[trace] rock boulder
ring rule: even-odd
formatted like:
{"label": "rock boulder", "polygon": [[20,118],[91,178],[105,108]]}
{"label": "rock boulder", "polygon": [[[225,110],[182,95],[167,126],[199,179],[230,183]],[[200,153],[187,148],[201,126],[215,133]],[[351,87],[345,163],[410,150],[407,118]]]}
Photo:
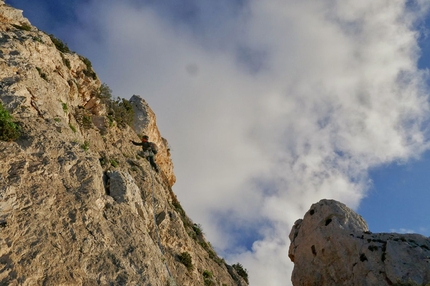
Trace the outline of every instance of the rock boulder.
{"label": "rock boulder", "polygon": [[289,256],[294,263],[292,278],[293,285],[421,285],[430,285],[430,238],[417,234],[377,233],[371,233],[362,217],[343,204],[333,200],[322,200],[312,206],[302,219],[297,220],[292,229],[289,237],[291,241]]}

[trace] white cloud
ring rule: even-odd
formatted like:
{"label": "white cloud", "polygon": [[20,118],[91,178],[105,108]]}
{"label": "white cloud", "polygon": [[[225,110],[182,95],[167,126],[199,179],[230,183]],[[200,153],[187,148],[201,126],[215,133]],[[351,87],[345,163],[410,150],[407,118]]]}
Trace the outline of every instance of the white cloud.
{"label": "white cloud", "polygon": [[415,233],[417,232],[411,229],[405,228],[401,228],[399,229],[390,229],[390,232],[396,233],[407,234]]}
{"label": "white cloud", "polygon": [[[245,1],[242,7],[234,5],[234,13],[227,13],[232,4],[214,8],[202,1],[193,12],[203,14],[190,20],[182,18],[165,7],[142,6],[138,8],[112,1],[101,4],[95,1],[82,9],[83,30],[76,31],[76,41],[92,61],[102,79],[110,85],[117,96],[128,97],[135,93],[142,95],[156,112],[160,129],[172,146],[176,173],[178,180],[174,188],[189,215],[202,226],[212,243],[233,261],[239,260],[249,270],[252,285],[284,285],[288,283],[293,266],[288,257],[288,235],[292,225],[316,201],[322,198],[334,198],[356,209],[370,184],[366,175],[369,168],[396,160],[404,160],[427,149],[427,140],[421,130],[428,112],[427,96],[424,87],[425,73],[416,69],[418,55],[417,34],[413,29],[414,14],[405,8],[405,1],[396,0],[290,1]],[[235,227],[254,232],[255,241],[251,249],[245,250],[238,235],[232,231]],[[210,11],[221,16],[205,17]]]}

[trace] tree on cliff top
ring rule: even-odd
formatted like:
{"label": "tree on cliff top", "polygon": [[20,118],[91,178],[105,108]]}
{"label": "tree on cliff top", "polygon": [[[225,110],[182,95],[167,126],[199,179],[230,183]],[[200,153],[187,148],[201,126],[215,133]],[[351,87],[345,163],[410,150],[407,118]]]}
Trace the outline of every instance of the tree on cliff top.
{"label": "tree on cliff top", "polygon": [[112,91],[106,83],[103,83],[99,89],[98,96],[103,104],[105,104],[107,111],[109,121],[116,121],[119,127],[124,127],[127,125],[131,125],[133,121],[134,116],[134,112],[132,107],[129,101],[123,98],[117,97],[117,99],[113,99],[112,95]]}

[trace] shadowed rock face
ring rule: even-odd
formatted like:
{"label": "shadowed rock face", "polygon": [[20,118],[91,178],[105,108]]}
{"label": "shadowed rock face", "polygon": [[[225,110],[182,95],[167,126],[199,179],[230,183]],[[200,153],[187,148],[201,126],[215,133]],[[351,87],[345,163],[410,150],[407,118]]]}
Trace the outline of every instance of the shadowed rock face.
{"label": "shadowed rock face", "polygon": [[289,256],[294,263],[292,278],[293,285],[409,285],[429,285],[430,281],[430,238],[417,234],[375,233],[369,232],[368,227],[363,218],[341,203],[333,200],[322,200],[312,206],[302,219],[297,220],[292,229],[289,237],[291,242]]}
{"label": "shadowed rock face", "polygon": [[[141,117],[143,125],[135,124],[140,132],[150,135],[160,148],[156,158],[161,170],[158,174],[152,170],[147,160],[136,155],[140,148],[131,144],[130,140],[138,141],[139,137],[133,128],[109,124],[105,107],[96,96],[101,84],[86,60],[74,53],[60,51],[49,36],[31,25],[22,15],[22,11],[6,5],[0,0],[0,101],[21,127],[23,135],[14,142],[0,141],[0,285],[246,285],[243,279],[217,255],[201,233],[197,233],[171,188],[175,179],[166,140],[160,136],[153,113],[140,97],[134,97],[137,109],[144,108],[146,117]],[[178,258],[187,252],[189,260],[185,263]],[[212,273],[211,277],[205,277],[202,273]]]}

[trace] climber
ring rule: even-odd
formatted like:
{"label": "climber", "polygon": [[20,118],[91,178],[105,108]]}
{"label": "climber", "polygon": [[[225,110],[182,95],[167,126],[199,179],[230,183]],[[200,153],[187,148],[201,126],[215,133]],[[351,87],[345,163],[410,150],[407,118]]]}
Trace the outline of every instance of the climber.
{"label": "climber", "polygon": [[158,173],[159,171],[158,167],[154,160],[154,156],[158,153],[158,148],[156,144],[152,142],[148,142],[149,138],[146,134],[142,137],[142,141],[141,143],[130,140],[131,143],[135,145],[142,146],[142,151],[144,152],[139,152],[138,155],[147,159],[154,170]]}

